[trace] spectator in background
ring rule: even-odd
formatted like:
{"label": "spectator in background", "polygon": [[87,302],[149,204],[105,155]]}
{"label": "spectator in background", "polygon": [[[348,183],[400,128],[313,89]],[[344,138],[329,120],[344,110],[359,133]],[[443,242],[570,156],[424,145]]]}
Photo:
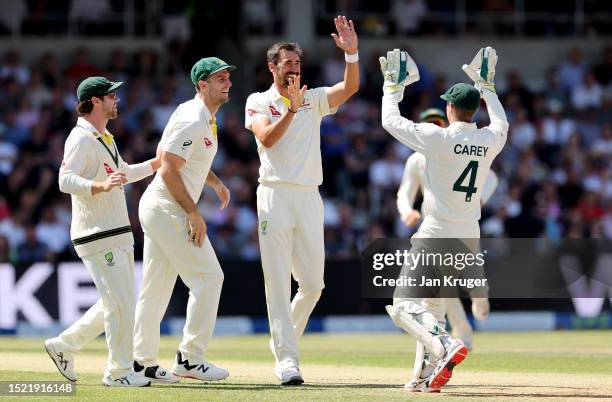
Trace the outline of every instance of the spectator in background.
{"label": "spectator in background", "polygon": [[543,118],[542,123],[543,136],[546,143],[553,144],[557,144],[566,143],[572,134],[574,134],[576,130],[576,122],[563,113],[563,103],[557,99],[553,98],[548,100],[547,107],[549,115]]}
{"label": "spectator in background", "polygon": [[391,9],[391,14],[395,21],[396,30],[398,34],[411,34],[419,31],[422,19],[426,16],[428,10],[427,5],[424,0],[394,0]]}
{"label": "spectator in background", "polygon": [[581,84],[587,67],[583,61],[582,50],[578,47],[573,47],[570,51],[567,61],[560,66],[559,73],[559,78],[561,85],[565,91],[570,91],[575,87]]}
{"label": "spectator in background", "polygon": [[29,72],[27,68],[21,63],[20,59],[20,55],[18,51],[14,49],[9,49],[5,54],[3,63],[0,66],[0,79],[14,78],[20,85],[24,85],[28,82],[29,78]]}
{"label": "spectator in background", "polygon": [[[510,95],[515,95],[519,99],[521,106],[530,112],[532,107],[533,95],[524,83],[521,76],[519,72],[515,70],[511,70],[507,75],[507,88],[503,98],[505,98]],[[532,113],[529,113],[529,116],[532,117]]]}
{"label": "spectator in background", "polygon": [[89,76],[97,76],[101,75],[101,70],[91,63],[89,53],[87,49],[82,47],[75,51],[72,64],[64,71],[64,76],[69,79],[74,81],[75,83],[80,81]]}
{"label": "spectator in background", "polygon": [[583,82],[573,88],[571,95],[572,103],[573,106],[576,110],[581,111],[588,108],[596,108],[600,107],[602,103],[603,91],[602,86],[595,80],[595,76],[592,71],[587,71],[584,75]]}
{"label": "spectator in background", "polygon": [[523,151],[531,147],[536,138],[536,131],[534,126],[528,119],[526,110],[522,108],[519,108],[516,113],[515,119],[513,123],[510,127],[510,143],[516,148]]}
{"label": "spectator in background", "polygon": [[36,238],[45,245],[48,250],[56,256],[63,254],[71,244],[69,232],[69,226],[67,227],[58,222],[58,220],[54,210],[52,207],[47,207],[43,210],[40,222],[36,228]]}
{"label": "spectator in background", "polygon": [[5,236],[1,235],[0,236],[0,263],[8,263],[13,262],[13,259],[11,253],[10,246],[8,240]]}
{"label": "spectator in background", "polygon": [[36,262],[53,261],[55,257],[49,251],[45,244],[38,240],[36,233],[36,228],[33,224],[26,225],[25,234],[25,240],[17,249],[17,259],[24,269]]}
{"label": "spectator in background", "polygon": [[603,51],[603,58],[602,62],[598,64],[594,67],[593,71],[597,80],[601,85],[606,86],[612,82],[612,45],[607,45]]}

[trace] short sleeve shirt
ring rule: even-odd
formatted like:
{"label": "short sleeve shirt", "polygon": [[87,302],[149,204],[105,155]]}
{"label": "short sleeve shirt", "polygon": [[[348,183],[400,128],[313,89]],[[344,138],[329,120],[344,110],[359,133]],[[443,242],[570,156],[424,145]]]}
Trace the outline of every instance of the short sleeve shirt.
{"label": "short sleeve shirt", "polygon": [[[261,163],[259,174],[259,183],[276,182],[304,185],[320,185],[323,181],[320,142],[320,126],[322,118],[327,115],[335,113],[336,109],[329,106],[326,86],[307,90],[303,102],[283,136],[271,147],[266,149],[256,137],[257,148]],[[273,84],[268,91],[252,94],[248,97],[245,109],[245,127],[251,131],[253,122],[266,117],[272,124],[283,116],[288,110],[288,100],[281,95]]]}
{"label": "short sleeve shirt", "polygon": [[[184,159],[186,163],[180,171],[181,177],[188,193],[196,204],[200,197],[218,147],[216,132],[213,128],[212,115],[202,100],[196,95],[193,99],[178,106],[170,118],[164,130],[160,143],[163,151],[172,153]],[[157,192],[160,197],[170,201],[175,201],[161,176],[157,174],[150,185],[151,190]]]}

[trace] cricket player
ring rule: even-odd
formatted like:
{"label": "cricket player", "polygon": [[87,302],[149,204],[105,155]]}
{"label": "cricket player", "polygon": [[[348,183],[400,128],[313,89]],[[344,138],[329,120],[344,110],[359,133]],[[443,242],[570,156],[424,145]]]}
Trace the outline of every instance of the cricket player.
{"label": "cricket player", "polygon": [[77,381],[77,376],[74,370],[74,353],[105,331],[109,354],[103,382],[107,386],[131,387],[150,386],[150,381],[135,374],[132,367],[133,346],[130,340],[133,334],[135,305],[134,282],[133,236],[130,225],[123,185],[149,176],[160,167],[160,157],[135,165],[128,165],[122,160],[112,136],[106,129],[108,121],[117,117],[117,104],[119,100],[116,91],[123,82],[112,82],[103,77],[89,77],[81,82],[77,89],[77,111],[80,117],[66,140],[63,160],[59,174],[59,187],[62,192],[71,194],[72,206],[71,238],[76,251],[91,275],[101,297],[82,317],[58,336],[44,341],[45,349],[62,375],[71,381]]}
{"label": "cricket player", "polygon": [[[416,227],[421,218],[421,213],[413,208],[417,192],[427,184],[426,171],[426,158],[423,154],[415,152],[407,160],[402,180],[397,195],[397,205],[402,222],[409,228]],[[461,340],[468,349],[472,350],[472,328],[468,320],[460,298],[443,298],[446,315],[452,327],[452,336]],[[418,391],[419,387],[421,374],[433,371],[437,365],[437,361],[430,357],[421,343],[417,341],[414,367],[413,372],[413,380],[407,384],[407,389]],[[448,125],[445,114],[441,110],[434,108],[430,108],[421,113],[419,117],[421,123],[432,123],[445,129]],[[485,204],[494,192],[498,182],[497,177],[493,171],[489,169],[481,196],[481,205]],[[473,298],[472,303],[472,313],[476,319],[483,320],[487,317],[489,310],[488,298]],[[427,211],[422,211],[424,215]]]}
{"label": "cricket player", "polygon": [[[134,369],[145,378],[158,383],[173,383],[184,377],[208,381],[226,379],[230,372],[206,361],[205,354],[214,329],[224,275],[206,232],[206,225],[197,206],[205,184],[213,189],[221,201],[221,209],[228,205],[230,197],[229,190],[210,169],[218,148],[216,113],[223,104],[227,102],[231,85],[230,72],[236,68],[215,56],[199,59],[192,67],[191,78],[196,90],[194,98],[178,106],[167,123],[160,142],[161,156],[161,168],[143,195],[139,205],[139,216],[144,233],[143,279],[141,291],[137,304],[134,338]],[[189,289],[189,293],[183,339],[178,348],[175,362],[171,371],[161,368],[157,361],[160,338],[160,324],[169,302],[178,274]]]}
{"label": "cricket player", "polygon": [[[407,53],[396,49],[380,59],[381,67],[384,77],[382,108],[382,126],[398,140],[426,157],[423,210],[426,217],[413,239],[428,238],[478,239],[480,235],[479,227],[481,194],[488,171],[495,156],[502,150],[507,138],[508,124],[503,108],[495,92],[493,81],[497,59],[496,51],[488,46],[480,50],[469,65],[464,65],[463,70],[476,82],[474,86],[461,83],[453,85],[442,97],[447,103],[446,112],[450,125],[444,128],[428,123],[415,123],[401,116],[397,105],[402,98],[405,86],[419,80],[417,66]],[[418,377],[418,384],[406,384],[408,390],[437,391],[451,378],[453,368],[467,356],[468,350],[462,342],[451,337],[445,330],[444,303],[441,298],[402,298],[396,297],[392,306],[388,306],[387,310],[396,325],[415,337],[438,364],[431,372],[422,372]],[[471,120],[480,103],[481,97],[485,100],[491,124],[479,130]],[[470,241],[472,250],[478,247]]]}
{"label": "cricket player", "polygon": [[[320,145],[320,124],[323,117],[333,113],[359,89],[358,40],[353,23],[344,16],[338,16],[334,21],[337,33],[331,33],[336,46],[345,52],[346,67],[343,81],[332,86],[309,89],[300,82],[302,51],[298,43],[280,42],[273,45],[267,51],[268,68],[275,82],[266,92],[252,94],[248,97],[245,110],[245,126],[254,133],[261,163],[257,201],[260,249],[265,282],[268,314],[271,336],[270,347],[276,360],[275,375],[283,385],[299,385],[304,381],[299,369],[297,340],[304,332],[308,319],[320,296],[324,285],[323,203],[317,187],[322,184],[322,167]],[[297,293],[291,302],[291,274],[299,284]]]}

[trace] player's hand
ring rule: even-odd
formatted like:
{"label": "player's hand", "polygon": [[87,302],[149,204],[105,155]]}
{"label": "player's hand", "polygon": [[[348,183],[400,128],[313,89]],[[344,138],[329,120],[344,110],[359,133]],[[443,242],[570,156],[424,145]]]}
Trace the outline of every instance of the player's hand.
{"label": "player's hand", "polygon": [[409,214],[403,215],[402,215],[401,219],[405,226],[409,228],[415,227],[421,218],[421,215],[419,211],[413,210],[408,213]]}
{"label": "player's hand", "polygon": [[475,87],[482,93],[483,90],[488,90],[495,93],[494,79],[495,73],[495,69],[498,58],[495,49],[490,47],[480,49],[470,64],[464,64],[462,67],[463,71],[475,82]]}
{"label": "player's hand", "polygon": [[127,178],[125,173],[120,171],[112,172],[103,183],[102,187],[104,192],[108,192],[115,187],[121,186],[127,183]]}
{"label": "player's hand", "polygon": [[353,54],[357,52],[358,48],[358,40],[354,25],[352,20],[347,20],[346,16],[339,16],[334,19],[335,26],[338,34],[332,33],[331,35],[337,47],[341,49],[348,54]]}
{"label": "player's hand", "polygon": [[230,192],[228,188],[220,181],[218,183],[213,186],[213,191],[214,190],[221,203],[220,205],[220,209],[223,209],[227,207],[229,203],[230,199]]}
{"label": "player's hand", "polygon": [[380,57],[379,62],[384,79],[383,90],[384,95],[392,95],[396,94],[402,99],[405,86],[412,84],[420,79],[418,68],[413,60],[407,52],[396,49],[392,51],[388,51],[386,57]]}
{"label": "player's hand", "polygon": [[480,321],[485,320],[488,316],[490,311],[490,307],[488,298],[472,298],[472,313],[475,319]]}
{"label": "player's hand", "polygon": [[296,75],[295,77],[290,77],[289,80],[288,92],[288,96],[290,103],[289,108],[295,112],[299,109],[302,105],[307,87],[305,84],[300,90],[300,75]]}
{"label": "player's hand", "polygon": [[189,241],[194,243],[198,247],[202,246],[206,237],[207,226],[202,217],[197,210],[188,214],[188,218],[189,232],[188,230]]}

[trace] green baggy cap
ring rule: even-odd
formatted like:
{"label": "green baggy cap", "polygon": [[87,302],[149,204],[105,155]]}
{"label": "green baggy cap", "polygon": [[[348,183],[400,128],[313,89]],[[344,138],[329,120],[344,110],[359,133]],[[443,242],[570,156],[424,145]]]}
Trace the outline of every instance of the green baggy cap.
{"label": "green baggy cap", "polygon": [[422,122],[427,120],[431,118],[438,118],[443,120],[446,121],[446,117],[444,112],[441,110],[437,108],[428,108],[419,115],[419,120]]}
{"label": "green baggy cap", "polygon": [[479,108],[480,102],[480,93],[474,86],[464,83],[458,83],[450,87],[443,95],[439,96],[446,101],[462,109],[473,111]]}
{"label": "green baggy cap", "polygon": [[222,70],[229,69],[231,72],[237,68],[233,65],[229,65],[224,61],[216,57],[206,57],[208,58],[203,58],[194,64],[191,70],[191,79],[194,85],[197,85],[200,80],[204,80],[211,75]]}
{"label": "green baggy cap", "polygon": [[104,77],[97,76],[95,77],[89,77],[83,80],[79,85],[77,89],[77,97],[79,101],[87,100],[95,96],[97,97],[101,97],[110,93],[118,89],[124,82],[113,82]]}

